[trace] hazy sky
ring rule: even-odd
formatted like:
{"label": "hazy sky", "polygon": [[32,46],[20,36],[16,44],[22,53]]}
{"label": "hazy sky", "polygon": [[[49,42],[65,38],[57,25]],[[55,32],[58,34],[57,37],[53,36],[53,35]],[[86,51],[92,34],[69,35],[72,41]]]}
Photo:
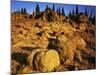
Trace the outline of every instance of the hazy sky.
{"label": "hazy sky", "polygon": [[[47,5],[52,8],[53,4],[53,3],[41,2],[35,2],[21,1],[17,1],[13,0],[11,4],[11,10],[12,12],[22,8],[26,8],[28,13],[30,13],[30,14],[34,11],[35,11],[36,6],[38,3],[39,6],[41,11],[44,11],[46,7],[46,5]],[[55,7],[55,11],[58,7],[62,7],[60,8],[64,7],[66,15],[68,15],[70,11],[71,11],[76,9],[76,5],[72,4],[61,4],[55,3],[54,2]],[[80,12],[84,12],[86,6],[88,12],[89,12],[90,15],[91,10],[94,16],[96,12],[96,8],[97,7],[93,6],[88,5],[90,6],[86,5],[78,5],[79,11]]]}

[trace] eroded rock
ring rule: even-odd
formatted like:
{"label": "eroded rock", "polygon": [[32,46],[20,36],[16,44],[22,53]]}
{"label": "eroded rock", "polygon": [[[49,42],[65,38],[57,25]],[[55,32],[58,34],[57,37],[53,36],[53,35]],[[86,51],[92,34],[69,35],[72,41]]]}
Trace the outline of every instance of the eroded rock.
{"label": "eroded rock", "polygon": [[50,72],[48,71],[53,71],[56,67],[60,65],[60,61],[58,53],[56,50],[50,49],[51,50],[47,50],[41,51],[42,50],[33,51],[31,55],[28,57],[28,61],[30,62],[30,66],[33,66],[34,63],[36,69],[43,72],[48,72],[46,71]]}

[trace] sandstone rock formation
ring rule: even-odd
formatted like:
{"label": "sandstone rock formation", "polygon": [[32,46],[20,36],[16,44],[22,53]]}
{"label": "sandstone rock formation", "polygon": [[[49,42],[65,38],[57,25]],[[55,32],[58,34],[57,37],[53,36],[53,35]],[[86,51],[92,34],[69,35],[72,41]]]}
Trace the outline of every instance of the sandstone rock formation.
{"label": "sandstone rock formation", "polygon": [[27,61],[29,62],[30,66],[35,66],[36,69],[42,72],[48,72],[46,71],[50,72],[48,71],[53,71],[56,67],[60,65],[59,55],[58,54],[56,50],[51,50],[53,49],[48,50],[36,49],[37,50],[33,50],[33,52],[28,56]]}
{"label": "sandstone rock formation", "polygon": [[44,11],[39,13],[39,15],[36,15],[36,12],[32,12],[34,13],[30,15],[28,14],[23,14],[13,13],[11,14],[12,18],[11,27],[12,27],[11,32],[11,42],[12,40],[11,47],[11,51],[12,59],[11,63],[12,67],[12,73],[29,73],[44,72],[61,71],[78,70],[93,69],[95,68],[96,48],[95,43],[96,45],[96,39],[95,34],[96,26],[91,24],[90,24],[88,16],[83,13],[78,14],[79,18],[79,22],[77,22],[71,19],[70,17],[59,14],[53,11],[53,10],[49,8]]}

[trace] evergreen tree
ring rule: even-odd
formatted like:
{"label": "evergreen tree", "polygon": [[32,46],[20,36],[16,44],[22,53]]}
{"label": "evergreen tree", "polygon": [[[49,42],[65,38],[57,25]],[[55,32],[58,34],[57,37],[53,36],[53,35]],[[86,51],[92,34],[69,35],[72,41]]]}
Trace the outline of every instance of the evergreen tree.
{"label": "evergreen tree", "polygon": [[38,3],[36,6],[36,13],[40,13],[40,9]]}
{"label": "evergreen tree", "polygon": [[64,9],[64,6],[62,9],[62,15],[65,16],[66,16]]}
{"label": "evergreen tree", "polygon": [[76,6],[76,14],[78,14],[79,13],[78,6],[77,4]]}
{"label": "evergreen tree", "polygon": [[32,15],[36,15],[34,13],[34,11],[33,9]]}
{"label": "evergreen tree", "polygon": [[25,13],[24,12],[24,9],[22,7],[21,9],[21,14]]}
{"label": "evergreen tree", "polygon": [[57,15],[58,13],[60,16],[61,12],[60,8],[61,7],[57,8],[56,13],[57,11]]}
{"label": "evergreen tree", "polygon": [[90,12],[89,18],[92,18],[93,12],[92,14],[92,9]]}
{"label": "evergreen tree", "polygon": [[61,10],[59,6],[58,11],[59,16],[61,14]]}
{"label": "evergreen tree", "polygon": [[85,6],[85,15],[88,15],[87,8]]}
{"label": "evergreen tree", "polygon": [[58,14],[59,12],[57,7],[56,13]]}
{"label": "evergreen tree", "polygon": [[90,13],[89,18],[89,19],[92,24],[92,22],[93,14],[91,9]]}
{"label": "evergreen tree", "polygon": [[19,7],[17,13],[20,13],[20,10]]}
{"label": "evergreen tree", "polygon": [[72,14],[74,15],[75,13],[73,8]]}
{"label": "evergreen tree", "polygon": [[40,8],[38,4],[36,6],[35,12],[36,11],[35,19],[39,19],[41,15],[40,10]]}
{"label": "evergreen tree", "polygon": [[26,8],[23,8],[23,13],[26,14],[27,14]]}
{"label": "evergreen tree", "polygon": [[79,12],[78,5],[76,5],[76,13],[77,14],[73,15],[73,20],[78,23],[79,23]]}
{"label": "evergreen tree", "polygon": [[69,13],[69,17],[72,15],[71,10]]}
{"label": "evergreen tree", "polygon": [[46,5],[46,9],[47,11],[49,7],[47,6],[49,5]]}
{"label": "evergreen tree", "polygon": [[92,24],[94,24],[95,26],[96,22],[96,16],[94,15],[93,17]]}
{"label": "evergreen tree", "polygon": [[53,8],[52,8],[54,12],[55,10],[55,5],[53,3]]}
{"label": "evergreen tree", "polygon": [[21,14],[27,14],[26,8],[21,8],[21,12],[19,11]]}
{"label": "evergreen tree", "polygon": [[74,20],[74,16],[70,10],[69,14],[69,18],[72,20]]}

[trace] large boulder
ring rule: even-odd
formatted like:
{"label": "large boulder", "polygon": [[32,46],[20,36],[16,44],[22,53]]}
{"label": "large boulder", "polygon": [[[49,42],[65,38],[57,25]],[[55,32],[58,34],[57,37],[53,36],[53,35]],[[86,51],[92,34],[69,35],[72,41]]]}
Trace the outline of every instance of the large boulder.
{"label": "large boulder", "polygon": [[78,36],[73,36],[69,39],[68,44],[74,49],[84,49],[86,47],[86,43],[84,39]]}
{"label": "large boulder", "polygon": [[32,67],[34,65],[32,63],[35,55],[36,53],[45,51],[47,49],[34,49],[31,54],[27,57],[27,61],[28,65]]}
{"label": "large boulder", "polygon": [[74,57],[78,59],[79,61],[83,61],[82,60],[80,52],[81,54],[81,50],[84,50],[86,46],[86,42],[84,41],[85,40],[80,37],[76,36],[74,37],[70,40],[67,42],[66,41],[66,46],[64,50],[66,53],[66,54],[71,61],[72,59],[73,61]]}
{"label": "large boulder", "polygon": [[63,35],[60,35],[56,38],[58,38],[60,42],[60,47],[63,49],[58,50],[60,57],[60,58],[62,61],[64,57],[65,58],[69,61],[73,61],[74,59],[75,58],[76,58],[81,61],[82,61],[81,55],[80,52],[82,49],[83,51],[86,46],[86,42],[84,41],[85,40],[80,37],[76,36],[72,36],[69,38],[68,38]]}
{"label": "large boulder", "polygon": [[[48,50],[46,50],[42,51],[38,49],[37,51],[33,51],[32,53],[28,58],[28,60],[30,64],[30,66],[33,66],[34,65],[36,69],[42,72],[48,72],[52,71],[57,67],[60,65],[59,55],[58,55],[57,51],[52,49]],[[29,60],[29,58],[30,58],[30,59]]]}

